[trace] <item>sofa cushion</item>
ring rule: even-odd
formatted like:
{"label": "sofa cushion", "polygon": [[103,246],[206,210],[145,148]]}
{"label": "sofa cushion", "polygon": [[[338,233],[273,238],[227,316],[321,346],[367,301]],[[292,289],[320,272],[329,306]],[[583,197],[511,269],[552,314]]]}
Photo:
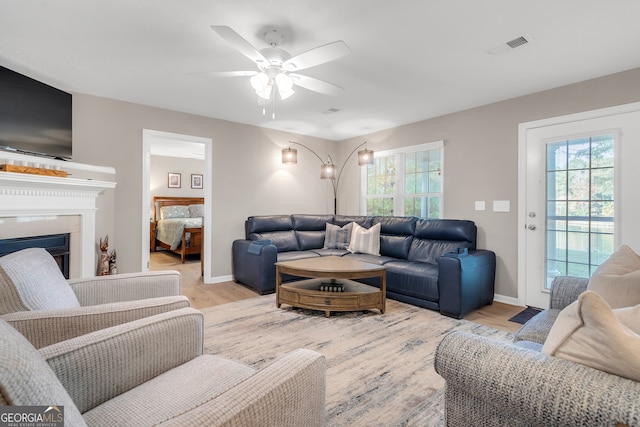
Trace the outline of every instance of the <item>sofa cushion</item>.
{"label": "sofa cushion", "polygon": [[257,233],[293,230],[293,226],[292,217],[289,215],[272,215],[270,216],[252,216],[247,219],[246,224],[246,229],[247,239],[252,240],[257,240],[250,237],[251,233]]}
{"label": "sofa cushion", "polygon": [[302,230],[307,231],[324,231],[326,227],[324,226],[328,222],[332,222],[334,217],[333,215],[324,215],[302,214],[291,214],[293,229],[300,231]]}
{"label": "sofa cushion", "polygon": [[561,310],[553,309],[548,309],[542,311],[534,316],[525,323],[514,336],[514,342],[525,341],[530,341],[540,344],[544,344],[553,325],[557,319]]}
{"label": "sofa cushion", "polygon": [[605,300],[595,292],[587,291],[580,295],[579,299],[561,311],[548,336],[543,347],[544,353],[576,362],[593,368],[636,381],[640,381],[640,321],[640,305],[612,310]]}
{"label": "sofa cushion", "polygon": [[466,220],[430,219],[420,219],[416,221],[414,237],[432,240],[450,241],[459,242],[457,247],[465,247],[471,249],[476,249],[477,228],[474,222]]}
{"label": "sofa cushion", "polygon": [[44,248],[29,248],[0,257],[0,315],[18,311],[48,310],[80,307],[77,297],[68,283],[55,260]]}
{"label": "sofa cushion", "polygon": [[326,223],[326,227],[325,238],[323,248],[326,249],[347,249],[349,246],[353,225],[355,223],[348,223],[341,227],[330,223]]}
{"label": "sofa cushion", "polygon": [[365,228],[370,228],[373,223],[373,217],[367,216],[357,216],[335,215],[332,222],[337,225],[343,226],[349,223],[353,222]]}
{"label": "sofa cushion", "polygon": [[640,304],[640,256],[633,251],[628,245],[623,245],[596,269],[589,281],[587,289],[597,293],[613,308],[633,306]]}
{"label": "sofa cushion", "polygon": [[372,226],[368,229],[362,227],[355,223],[354,223],[351,237],[348,249],[351,253],[361,253],[373,255],[380,255],[380,223]]}
{"label": "sofa cushion", "polygon": [[10,405],[19,405],[36,406],[53,404],[64,406],[65,425],[81,426],[86,425],[80,413],[71,398],[45,360],[27,339],[4,321],[0,320],[0,381],[0,401],[5,402]]}
{"label": "sofa cushion", "polygon": [[273,245],[277,248],[278,252],[295,251],[300,250],[297,237],[293,229],[288,231],[280,231],[256,233],[251,234],[252,240],[270,240]]}
{"label": "sofa cushion", "polygon": [[384,264],[386,268],[387,284],[387,291],[395,291],[413,297],[431,301],[439,301],[438,276],[438,266],[420,262],[398,261],[391,261]]}
{"label": "sofa cushion", "polygon": [[295,232],[298,242],[299,250],[310,250],[322,248],[324,244],[325,240],[325,231],[300,231],[296,230]]}

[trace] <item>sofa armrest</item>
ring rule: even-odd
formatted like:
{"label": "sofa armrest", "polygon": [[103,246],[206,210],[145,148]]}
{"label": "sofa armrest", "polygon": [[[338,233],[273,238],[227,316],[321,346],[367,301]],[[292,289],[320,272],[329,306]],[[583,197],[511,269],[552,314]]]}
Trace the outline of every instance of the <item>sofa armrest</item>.
{"label": "sofa armrest", "polygon": [[445,397],[445,408],[447,425],[454,426],[468,425],[469,420],[475,420],[478,424],[493,425],[571,426],[597,425],[614,427],[618,422],[627,425],[637,425],[640,418],[640,383],[616,376],[565,360],[503,342],[462,332],[455,332],[446,336],[437,349],[435,357],[435,370],[446,380]]}
{"label": "sofa armrest", "polygon": [[66,309],[29,311],[10,313],[0,317],[7,322],[29,340],[35,348],[40,348],[92,332],[146,317],[191,306],[186,296],[174,296],[170,297],[156,298]]}
{"label": "sofa armrest", "polygon": [[101,330],[46,347],[39,350],[47,362],[82,413],[153,378],[202,354],[203,346],[203,315],[197,310],[190,308],[184,308]]}
{"label": "sofa armrest", "polygon": [[175,296],[180,295],[181,277],[179,271],[167,270],[165,271],[154,271],[90,277],[69,280],[70,285],[76,295],[81,306],[93,305],[158,297]]}
{"label": "sofa armrest", "polygon": [[438,283],[440,312],[445,315],[461,319],[467,312],[483,305],[492,303],[494,296],[495,270],[496,262],[495,253],[488,250],[465,250],[460,253],[450,252],[440,257],[438,264]]}
{"label": "sofa armrest", "polygon": [[169,425],[246,426],[259,424],[263,426],[294,427],[302,426],[317,427],[324,426],[326,418],[325,402],[326,396],[326,361],[324,356],[314,351],[303,349],[299,349],[287,354],[237,385],[206,403],[170,420]]}
{"label": "sofa armrest", "polygon": [[259,254],[255,254],[249,253],[250,240],[235,240],[232,245],[233,269],[234,280],[242,283],[256,290],[262,294],[275,291],[275,262],[277,262],[277,249],[275,245],[265,245],[261,247]]}
{"label": "sofa armrest", "polygon": [[550,308],[553,309],[561,310],[577,300],[580,294],[587,290],[588,283],[589,279],[569,276],[556,276],[552,282],[550,302]]}

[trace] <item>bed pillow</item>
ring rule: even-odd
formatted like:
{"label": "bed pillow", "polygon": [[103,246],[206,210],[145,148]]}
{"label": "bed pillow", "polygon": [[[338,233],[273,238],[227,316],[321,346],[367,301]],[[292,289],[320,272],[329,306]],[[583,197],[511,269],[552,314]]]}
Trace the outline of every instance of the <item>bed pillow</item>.
{"label": "bed pillow", "polygon": [[640,315],[640,305],[612,310],[604,299],[592,291],[587,291],[580,295],[579,299],[562,310],[553,325],[541,351],[549,355],[573,361],[593,368],[636,381],[640,381],[640,324],[638,320]]}
{"label": "bed pillow", "polygon": [[190,205],[188,206],[191,218],[195,218],[202,217],[203,219],[205,213],[204,208],[204,204],[193,204],[195,205]]}
{"label": "bed pillow", "polygon": [[640,256],[633,251],[628,245],[623,245],[597,268],[590,279],[587,289],[596,292],[608,303],[611,308],[617,308],[633,306],[640,304]]}
{"label": "bed pillow", "polygon": [[351,236],[353,223],[348,223],[341,227],[337,225],[329,223],[326,223],[326,227],[324,245],[324,249],[347,249],[349,245]]}
{"label": "bed pillow", "polygon": [[381,223],[376,224],[368,229],[362,227],[356,223],[353,223],[353,227],[349,245],[347,249],[352,253],[359,253],[380,256],[380,237]]}
{"label": "bed pillow", "polygon": [[167,206],[161,207],[160,212],[160,219],[185,218],[190,218],[190,214],[189,207],[185,205],[178,205],[174,206]]}

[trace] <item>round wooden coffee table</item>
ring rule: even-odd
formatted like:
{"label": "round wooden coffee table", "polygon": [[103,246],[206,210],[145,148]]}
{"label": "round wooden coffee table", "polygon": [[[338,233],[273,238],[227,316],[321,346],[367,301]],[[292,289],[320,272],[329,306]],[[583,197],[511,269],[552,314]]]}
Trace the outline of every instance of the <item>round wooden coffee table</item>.
{"label": "round wooden coffee table", "polygon": [[[357,311],[373,309],[379,309],[382,314],[385,310],[386,300],[386,270],[384,266],[369,263],[349,257],[327,256],[280,262],[276,262],[276,304],[279,309],[282,303],[296,307],[324,311],[327,318],[332,311]],[[380,288],[370,286],[350,279],[373,278],[380,277]],[[282,274],[287,274],[310,279],[282,284]],[[336,288],[342,287],[342,291],[333,291],[319,290],[323,287]]]}

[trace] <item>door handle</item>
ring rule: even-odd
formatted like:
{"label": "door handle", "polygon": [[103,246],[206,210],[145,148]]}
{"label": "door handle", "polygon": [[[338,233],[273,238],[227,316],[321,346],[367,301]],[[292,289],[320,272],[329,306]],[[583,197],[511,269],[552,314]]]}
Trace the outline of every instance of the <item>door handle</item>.
{"label": "door handle", "polygon": [[535,230],[536,228],[536,226],[532,224],[529,224],[527,227],[528,230]]}

